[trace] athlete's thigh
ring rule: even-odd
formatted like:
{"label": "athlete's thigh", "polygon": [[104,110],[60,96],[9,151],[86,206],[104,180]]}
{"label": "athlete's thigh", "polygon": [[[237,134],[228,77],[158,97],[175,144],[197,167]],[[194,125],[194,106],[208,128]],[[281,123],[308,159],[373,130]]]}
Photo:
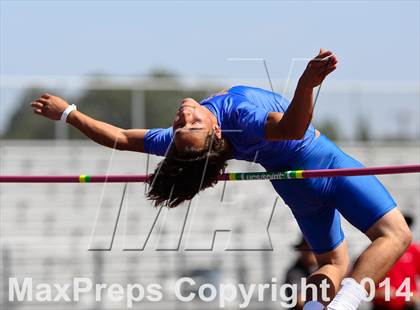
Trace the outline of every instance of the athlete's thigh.
{"label": "athlete's thigh", "polygon": [[337,247],[330,251],[323,253],[319,254],[315,254],[317,262],[319,266],[323,266],[328,264],[338,266],[345,266],[346,269],[348,266],[349,261],[347,244],[346,240],[342,240],[344,241],[337,246]]}
{"label": "athlete's thigh", "polygon": [[336,209],[329,207],[323,207],[315,212],[303,216],[301,215],[294,215],[301,230],[306,240],[316,255],[329,252],[338,247],[344,241],[344,234],[341,227],[340,214]]}
{"label": "athlete's thigh", "polygon": [[[339,177],[334,180],[335,183],[333,197],[331,203],[350,223],[361,231],[366,232],[371,226],[392,209],[396,207],[396,203],[388,192],[378,179],[374,176],[356,176],[352,177]],[[363,166],[359,163],[350,157],[346,161],[348,167]]]}
{"label": "athlete's thigh", "polygon": [[376,222],[366,231],[366,235],[372,240],[374,240],[380,237],[389,236],[395,237],[402,242],[404,238],[411,235],[410,230],[401,212],[396,207],[382,217]]}

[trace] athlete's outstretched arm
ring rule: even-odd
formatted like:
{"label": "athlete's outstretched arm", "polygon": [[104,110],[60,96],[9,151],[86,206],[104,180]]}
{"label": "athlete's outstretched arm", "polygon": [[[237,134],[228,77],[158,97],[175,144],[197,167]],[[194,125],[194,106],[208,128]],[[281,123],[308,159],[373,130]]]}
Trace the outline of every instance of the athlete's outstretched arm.
{"label": "athlete's outstretched arm", "polygon": [[271,112],[268,117],[265,127],[265,136],[267,140],[281,140],[302,139],[312,119],[313,107],[313,88],[319,86],[325,78],[325,77],[336,69],[337,59],[331,51],[324,51],[321,49],[319,53],[314,59],[310,61],[304,72],[299,80],[294,96],[288,108],[284,114],[276,112]]}
{"label": "athlete's outstretched arm", "polygon": [[[112,148],[116,148],[120,150],[127,150],[131,151],[144,152],[144,137],[148,129],[132,129],[126,130],[94,119],[86,115],[79,111],[73,110],[67,118],[67,122],[78,129],[84,134],[92,140],[102,145]],[[69,105],[66,101],[59,97],[48,94],[44,94],[39,98],[32,102],[31,105],[34,109],[34,113],[43,116],[52,120],[60,120],[62,113]]]}

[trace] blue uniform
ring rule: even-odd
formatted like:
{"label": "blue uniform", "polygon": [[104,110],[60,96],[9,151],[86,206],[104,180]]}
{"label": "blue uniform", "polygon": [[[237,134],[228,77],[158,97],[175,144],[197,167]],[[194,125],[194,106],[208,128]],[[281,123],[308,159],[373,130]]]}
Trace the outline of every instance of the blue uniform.
{"label": "blue uniform", "polygon": [[[302,140],[266,141],[264,137],[264,126],[269,112],[285,112],[290,103],[281,95],[258,88],[240,86],[236,86],[221,94],[205,99],[201,103],[215,115],[222,130],[222,134],[230,143],[233,149],[235,159],[241,160],[254,161],[260,164],[268,171],[323,169],[363,167],[363,165],[342,151],[324,135],[316,137],[314,126],[309,126]],[[387,191],[375,176],[350,177],[321,178],[290,180],[277,180],[271,181],[276,191],[291,209],[308,243],[316,253],[324,253],[337,247],[344,239],[340,221],[340,213],[353,225],[363,232],[370,228],[375,222],[397,205]],[[152,129],[145,135],[145,152],[163,156],[172,140],[172,128],[165,129]]]}

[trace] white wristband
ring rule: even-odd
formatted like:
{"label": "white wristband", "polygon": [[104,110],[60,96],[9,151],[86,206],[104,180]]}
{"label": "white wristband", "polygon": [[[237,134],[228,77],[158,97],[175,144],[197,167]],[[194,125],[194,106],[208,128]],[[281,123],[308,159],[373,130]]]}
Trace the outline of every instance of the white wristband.
{"label": "white wristband", "polygon": [[72,104],[73,105],[69,105],[63,112],[61,116],[61,121],[66,122],[68,116],[72,111],[77,110],[77,109],[76,105]]}

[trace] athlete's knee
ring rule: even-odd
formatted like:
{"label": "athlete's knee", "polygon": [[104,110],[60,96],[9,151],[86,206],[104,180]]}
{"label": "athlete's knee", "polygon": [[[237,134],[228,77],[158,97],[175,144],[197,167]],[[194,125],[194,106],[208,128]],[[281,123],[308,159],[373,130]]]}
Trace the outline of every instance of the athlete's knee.
{"label": "athlete's knee", "polygon": [[405,224],[400,227],[396,227],[392,234],[396,245],[398,246],[399,245],[400,250],[405,253],[405,251],[411,243],[413,238],[412,233],[407,225]]}
{"label": "athlete's knee", "polygon": [[379,220],[367,231],[366,235],[373,241],[379,238],[384,238],[389,244],[390,242],[390,247],[400,253],[403,253],[412,242],[412,234],[404,218],[401,213],[398,209],[393,209],[385,215]]}
{"label": "athlete's knee", "polygon": [[333,250],[324,254],[317,255],[317,260],[319,268],[328,265],[335,270],[339,275],[344,277],[348,270],[350,263],[350,259],[348,254],[346,242],[344,241],[340,246]]}

